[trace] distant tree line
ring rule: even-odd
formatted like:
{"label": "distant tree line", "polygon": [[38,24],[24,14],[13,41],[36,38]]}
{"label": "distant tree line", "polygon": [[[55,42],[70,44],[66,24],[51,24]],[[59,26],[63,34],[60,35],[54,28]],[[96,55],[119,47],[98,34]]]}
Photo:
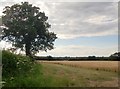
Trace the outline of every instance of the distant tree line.
{"label": "distant tree line", "polygon": [[120,56],[120,52],[115,52],[117,53],[112,54],[108,57],[98,57],[94,56],[82,57],[53,57],[49,55],[50,56],[44,57],[33,57],[37,60],[42,60],[55,61],[89,61],[87,60],[91,61],[95,60],[93,61],[107,61],[105,60],[110,61],[119,61]]}

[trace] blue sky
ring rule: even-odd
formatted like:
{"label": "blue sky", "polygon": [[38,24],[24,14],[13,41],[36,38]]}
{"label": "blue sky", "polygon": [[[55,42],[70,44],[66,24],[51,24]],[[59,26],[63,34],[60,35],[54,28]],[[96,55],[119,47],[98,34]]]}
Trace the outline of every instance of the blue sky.
{"label": "blue sky", "polygon": [[118,43],[118,36],[117,35],[113,35],[111,36],[105,36],[91,37],[80,37],[73,39],[60,39],[58,38],[55,43],[55,45],[67,45],[71,44],[78,45],[93,46],[95,46],[102,47],[100,46],[105,47],[107,47],[105,46],[112,45],[110,46],[115,45]]}
{"label": "blue sky", "polygon": [[[116,2],[44,2],[40,0],[29,0],[30,3],[41,8],[41,11],[44,11],[48,17],[49,18],[48,21],[51,25],[51,27],[49,30],[56,33],[58,38],[55,42],[55,49],[48,51],[47,53],[45,52],[40,51],[37,55],[42,56],[50,55],[55,56],[88,56],[92,55],[99,56],[109,56],[113,53],[117,52],[118,50],[118,3]],[[8,0],[3,0],[1,5],[0,7],[0,11],[1,13],[5,5],[10,5],[23,1],[29,1],[27,0],[18,0],[20,1],[15,0],[12,2],[8,2]],[[0,44],[3,45],[3,43]]]}

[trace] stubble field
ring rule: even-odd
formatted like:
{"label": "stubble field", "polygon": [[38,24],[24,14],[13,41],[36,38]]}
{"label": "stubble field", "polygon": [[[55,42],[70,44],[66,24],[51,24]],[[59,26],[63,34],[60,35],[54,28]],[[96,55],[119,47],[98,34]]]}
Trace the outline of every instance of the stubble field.
{"label": "stubble field", "polygon": [[51,82],[51,86],[60,86],[65,87],[63,86],[76,87],[118,87],[118,61],[40,61],[38,62],[42,65],[43,73],[44,77],[49,78]]}
{"label": "stubble field", "polygon": [[56,64],[70,66],[74,67],[83,68],[91,69],[100,70],[109,71],[118,72],[118,67],[119,63],[118,65],[119,62],[117,61],[41,61],[39,62],[46,63]]}

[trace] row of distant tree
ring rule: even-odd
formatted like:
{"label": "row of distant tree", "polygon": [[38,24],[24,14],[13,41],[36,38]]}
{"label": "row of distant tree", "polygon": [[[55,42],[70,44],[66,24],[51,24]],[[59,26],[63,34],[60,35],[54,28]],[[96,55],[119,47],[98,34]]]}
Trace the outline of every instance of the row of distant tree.
{"label": "row of distant tree", "polygon": [[120,52],[117,52],[113,54],[108,57],[98,57],[94,56],[82,57],[54,57],[50,56],[44,57],[35,57],[36,60],[46,60],[53,61],[51,60],[56,61],[54,60],[59,61],[57,60],[62,61],[66,60],[71,61],[81,61],[94,60],[101,60],[99,61],[104,60],[109,60],[118,61],[120,57]]}

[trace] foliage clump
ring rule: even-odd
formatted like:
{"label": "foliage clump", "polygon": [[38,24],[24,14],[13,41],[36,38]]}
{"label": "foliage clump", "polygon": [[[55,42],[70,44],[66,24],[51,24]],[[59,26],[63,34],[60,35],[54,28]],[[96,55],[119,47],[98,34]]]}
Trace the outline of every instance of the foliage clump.
{"label": "foliage clump", "polygon": [[8,51],[3,50],[2,53],[2,73],[3,77],[13,77],[21,73],[26,73],[26,72],[31,70],[34,63],[30,58],[30,57],[23,56],[14,54]]}

